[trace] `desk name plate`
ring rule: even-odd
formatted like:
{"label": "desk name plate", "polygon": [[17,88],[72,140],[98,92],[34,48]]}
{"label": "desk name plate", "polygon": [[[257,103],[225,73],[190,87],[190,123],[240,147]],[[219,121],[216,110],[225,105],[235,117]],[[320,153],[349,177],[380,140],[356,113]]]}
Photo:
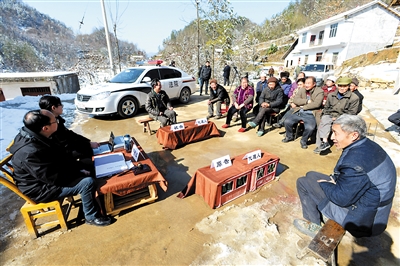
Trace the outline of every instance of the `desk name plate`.
{"label": "desk name plate", "polygon": [[136,144],[134,144],[132,148],[131,154],[133,158],[137,163],[139,155],[141,153]]}
{"label": "desk name plate", "polygon": [[196,119],[196,120],[195,124],[199,126],[202,125],[208,124],[208,122],[207,118],[199,118],[201,119]]}
{"label": "desk name plate", "polygon": [[261,150],[257,150],[246,154],[246,155],[242,158],[245,159],[247,158],[248,164],[252,163],[254,161],[261,159],[262,155],[261,157]]}
{"label": "desk name plate", "polygon": [[218,171],[228,167],[232,165],[232,162],[229,155],[225,155],[225,156],[212,160],[210,168],[215,168],[216,171]]}
{"label": "desk name plate", "polygon": [[185,128],[184,123],[177,123],[179,124],[175,124],[171,125],[171,126],[170,130],[174,132],[176,131],[183,130]]}

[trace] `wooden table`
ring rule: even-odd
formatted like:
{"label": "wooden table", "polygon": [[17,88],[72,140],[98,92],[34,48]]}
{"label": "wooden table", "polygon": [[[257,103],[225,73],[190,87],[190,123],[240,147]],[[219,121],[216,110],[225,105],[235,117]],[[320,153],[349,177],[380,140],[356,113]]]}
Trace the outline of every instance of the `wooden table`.
{"label": "wooden table", "polygon": [[218,129],[214,123],[210,121],[206,124],[197,126],[194,119],[193,121],[184,122],[185,129],[177,131],[172,131],[170,126],[166,126],[159,129],[156,134],[159,144],[163,145],[164,148],[171,149],[175,149],[190,143],[198,141],[217,136],[220,136]]}
{"label": "wooden table", "polygon": [[[106,212],[109,215],[117,214],[121,211],[141,204],[154,202],[158,198],[157,194],[156,183],[158,183],[165,192],[167,189],[167,182],[147,155],[136,140],[132,137],[132,144],[135,143],[141,152],[138,159],[141,164],[146,164],[150,166],[151,170],[152,171],[137,175],[135,175],[132,170],[125,173],[113,175],[111,178],[105,179],[101,178],[97,179],[98,187],[98,191],[100,195],[104,195],[104,200]],[[129,153],[124,150],[121,152],[124,154],[125,160],[130,160],[136,164],[137,164]]]}
{"label": "wooden table", "polygon": [[261,151],[262,157],[258,160],[254,161],[249,164],[247,163],[247,159],[242,159],[247,153],[232,158],[232,166],[218,171],[208,166],[198,169],[187,185],[178,195],[179,198],[183,198],[194,193],[202,196],[208,205],[212,208],[216,208],[245,194],[250,191],[252,191],[274,179],[279,159],[276,155]]}

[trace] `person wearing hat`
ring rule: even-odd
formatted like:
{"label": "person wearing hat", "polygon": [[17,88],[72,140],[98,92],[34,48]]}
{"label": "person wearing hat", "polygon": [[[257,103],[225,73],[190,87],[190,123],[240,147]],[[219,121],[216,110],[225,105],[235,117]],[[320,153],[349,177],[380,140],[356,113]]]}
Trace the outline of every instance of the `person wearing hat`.
{"label": "person wearing hat", "polygon": [[267,75],[265,72],[261,72],[260,77],[260,81],[257,82],[256,87],[256,91],[255,89],[256,96],[255,101],[257,105],[253,107],[253,113],[256,117],[259,111],[259,107],[258,102],[261,94],[263,90],[267,87],[268,83],[267,79]]}
{"label": "person wearing hat", "polygon": [[301,88],[297,93],[293,99],[293,113],[288,116],[284,122],[286,133],[285,137],[282,142],[286,143],[294,140],[293,127],[303,120],[304,129],[302,137],[300,142],[301,148],[306,149],[308,148],[307,143],[308,140],[315,130],[316,126],[315,112],[321,109],[323,98],[323,93],[322,89],[316,86],[316,78],[312,76],[308,76],[305,81],[305,88]]}
{"label": "person wearing hat", "polygon": [[175,62],[176,61],[172,60],[170,65],[168,66],[175,67]]}
{"label": "person wearing hat", "polygon": [[255,128],[258,124],[259,126],[257,134],[260,138],[264,133],[265,122],[268,116],[272,113],[278,113],[283,102],[283,97],[284,93],[276,77],[272,77],[268,79],[268,88],[264,89],[261,94],[258,101],[260,108],[258,114],[253,121],[248,123],[250,127]]}
{"label": "person wearing hat", "polygon": [[325,105],[328,95],[328,94],[333,92],[336,91],[337,88],[335,84],[336,80],[336,77],[334,76],[329,76],[326,81],[324,86],[322,88],[323,92],[324,90],[324,95],[323,106]]}
{"label": "person wearing hat", "polygon": [[329,134],[331,133],[331,128],[332,124],[340,115],[345,114],[356,115],[358,107],[359,100],[357,95],[352,93],[349,88],[352,81],[350,77],[341,77],[337,80],[338,90],[328,95],[326,103],[322,112],[321,120],[317,130],[316,147],[314,153],[320,154],[321,152],[326,150],[330,148],[331,146],[328,141]]}
{"label": "person wearing hat", "polygon": [[357,111],[357,114],[361,112],[362,108],[362,104],[363,102],[364,96],[359,92],[358,87],[359,82],[357,78],[352,78],[352,80],[350,84],[350,89],[353,93],[357,95],[359,99],[359,103]]}

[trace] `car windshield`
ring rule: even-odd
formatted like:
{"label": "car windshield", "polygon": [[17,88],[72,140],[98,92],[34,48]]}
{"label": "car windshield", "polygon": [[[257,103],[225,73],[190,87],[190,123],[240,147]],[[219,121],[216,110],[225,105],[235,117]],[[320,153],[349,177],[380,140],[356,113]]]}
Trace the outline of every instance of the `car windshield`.
{"label": "car windshield", "polygon": [[317,72],[324,72],[324,65],[316,64],[312,64],[310,65],[306,65],[304,69],[304,71]]}
{"label": "car windshield", "polygon": [[121,72],[114,77],[109,81],[112,83],[131,83],[135,82],[142,73],[143,73],[144,69],[138,68],[134,68],[136,69],[127,69]]}

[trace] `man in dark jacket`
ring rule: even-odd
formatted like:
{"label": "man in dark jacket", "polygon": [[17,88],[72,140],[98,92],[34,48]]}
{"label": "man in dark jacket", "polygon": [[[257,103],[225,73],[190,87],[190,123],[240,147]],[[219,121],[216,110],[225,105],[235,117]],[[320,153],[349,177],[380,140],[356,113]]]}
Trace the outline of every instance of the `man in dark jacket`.
{"label": "man in dark jacket", "polygon": [[161,90],[162,86],[160,80],[156,78],[152,80],[151,85],[153,89],[148,95],[146,100],[145,107],[146,111],[148,112],[150,117],[160,122],[162,128],[167,125],[176,124],[176,114],[172,106],[169,98],[165,91]]}
{"label": "man in dark jacket", "polygon": [[259,124],[258,132],[257,130],[257,134],[260,138],[264,133],[265,122],[272,112],[280,113],[279,112],[283,102],[283,96],[284,92],[280,86],[278,80],[274,77],[268,78],[268,88],[264,89],[261,94],[259,100],[259,104],[260,108],[258,113],[254,120],[248,123],[250,127],[255,128]]}
{"label": "man in dark jacket", "polygon": [[224,69],[223,70],[224,83],[224,87],[225,85],[229,86],[230,84],[229,80],[231,68],[226,62]]}
{"label": "man in dark jacket", "polygon": [[28,112],[24,117],[24,126],[17,135],[14,140],[14,144],[10,147],[10,153],[13,154],[12,161],[14,168],[14,175],[16,184],[22,193],[26,195],[36,202],[49,202],[69,196],[80,194],[83,207],[83,211],[87,224],[99,226],[105,226],[110,224],[110,219],[106,217],[102,217],[95,204],[94,197],[95,187],[93,177],[88,177],[89,171],[82,169],[76,160],[66,152],[64,148],[56,141],[51,139],[51,135],[57,130],[58,123],[55,117],[50,111],[42,109]]}
{"label": "man in dark jacket", "polygon": [[199,74],[200,82],[200,96],[202,95],[203,85],[205,85],[205,94],[208,95],[208,91],[209,81],[211,77],[211,74],[212,70],[210,66],[210,62],[206,60],[206,64],[200,68]]}
{"label": "man in dark jacket", "polygon": [[210,118],[214,116],[214,104],[216,104],[216,118],[219,119],[222,117],[221,110],[221,105],[224,101],[227,106],[229,106],[230,101],[228,93],[224,87],[218,84],[216,79],[211,79],[210,82],[210,89],[211,87],[210,93],[210,97],[208,103],[208,110],[209,116],[208,114],[207,118]]}
{"label": "man in dark jacket", "polygon": [[305,177],[297,179],[297,189],[302,206],[303,216],[306,220],[296,219],[293,225],[302,232],[313,238],[321,227],[321,216],[334,220],[355,237],[366,237],[379,235],[386,229],[396,186],[396,168],[389,156],[380,146],[366,137],[367,129],[365,121],[360,116],[344,114],[333,122],[332,129],[333,133],[331,137],[336,147],[343,150],[342,154],[330,176],[315,172],[308,172]]}
{"label": "man in dark jacket", "polygon": [[359,82],[357,78],[353,78],[350,85],[350,89],[354,94],[358,96],[359,100],[359,106],[358,104],[357,114],[361,112],[362,110],[362,106],[364,97],[360,92],[358,89],[358,86]]}
{"label": "man in dark jacket", "polygon": [[317,147],[313,152],[318,154],[323,151],[327,150],[331,147],[328,141],[328,138],[331,131],[331,126],[334,120],[336,120],[340,115],[345,114],[356,115],[359,101],[359,98],[349,90],[349,86],[351,82],[351,79],[347,77],[342,77],[337,80],[337,85],[338,89],[333,92],[328,94],[327,100],[325,104],[323,109],[320,123],[317,130],[316,143]]}

